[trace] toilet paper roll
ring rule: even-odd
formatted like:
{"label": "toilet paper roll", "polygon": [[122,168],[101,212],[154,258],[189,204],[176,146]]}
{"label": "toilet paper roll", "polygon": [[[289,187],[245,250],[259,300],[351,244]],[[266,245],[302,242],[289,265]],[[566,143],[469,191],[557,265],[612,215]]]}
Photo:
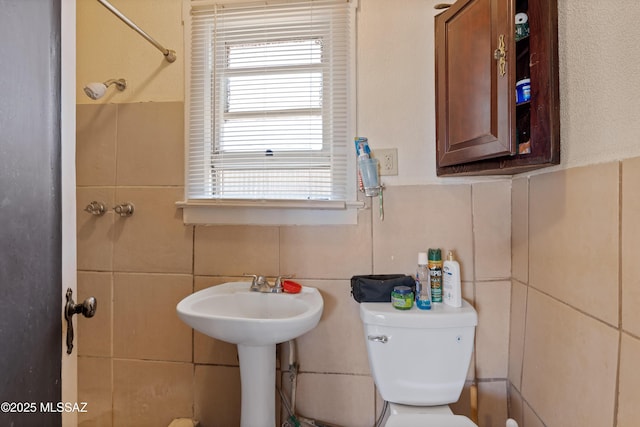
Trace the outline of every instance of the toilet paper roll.
{"label": "toilet paper roll", "polygon": [[528,22],[528,15],[525,13],[519,13],[515,15],[515,23],[518,24],[523,24]]}

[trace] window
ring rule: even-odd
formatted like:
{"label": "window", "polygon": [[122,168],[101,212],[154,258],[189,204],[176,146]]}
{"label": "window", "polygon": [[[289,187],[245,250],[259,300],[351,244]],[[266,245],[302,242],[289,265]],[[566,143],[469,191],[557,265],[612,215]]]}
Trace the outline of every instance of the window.
{"label": "window", "polygon": [[187,131],[188,144],[187,157],[186,208],[214,206],[217,210],[216,216],[237,217],[238,209],[267,208],[282,215],[283,210],[350,210],[356,199],[352,116],[353,84],[353,4],[345,0],[306,0],[212,3],[193,0],[189,2],[191,20],[187,27],[190,44]]}

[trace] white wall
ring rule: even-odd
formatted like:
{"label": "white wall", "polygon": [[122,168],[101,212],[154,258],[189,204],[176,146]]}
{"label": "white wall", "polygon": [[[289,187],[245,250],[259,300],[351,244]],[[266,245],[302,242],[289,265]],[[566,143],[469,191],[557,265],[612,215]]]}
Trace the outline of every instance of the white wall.
{"label": "white wall", "polygon": [[[559,0],[559,33],[562,164],[554,169],[608,161],[640,155],[640,47],[635,36],[640,15],[640,3],[635,0],[623,0],[612,6],[606,2],[591,0]],[[383,178],[386,185],[399,185],[460,182],[471,179],[452,178],[438,179],[435,173],[435,142],[433,6],[439,0],[359,0],[358,25],[358,90],[357,133],[368,137],[372,148],[398,148],[399,176]],[[95,0],[78,0],[77,83],[77,103],[93,103],[81,91],[86,82],[123,77],[130,85],[122,94],[112,89],[101,102],[114,103],[184,101],[184,58],[182,24],[182,0],[113,0],[112,4],[166,47],[176,50],[178,59],[174,64],[167,63],[160,52],[121,22]]]}
{"label": "white wall", "polygon": [[559,37],[561,116],[561,155],[563,168],[634,157],[640,154],[640,46],[637,41],[638,27],[640,20],[640,3],[636,0],[624,0],[613,3],[593,0],[559,0]]}

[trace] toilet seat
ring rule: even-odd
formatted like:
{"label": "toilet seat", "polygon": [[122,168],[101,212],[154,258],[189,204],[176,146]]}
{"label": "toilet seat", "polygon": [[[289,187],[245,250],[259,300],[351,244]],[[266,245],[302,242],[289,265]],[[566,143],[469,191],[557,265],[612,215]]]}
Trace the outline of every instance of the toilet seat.
{"label": "toilet seat", "polygon": [[386,422],[385,427],[476,427],[478,426],[465,416],[455,415],[431,414],[398,414],[389,417],[388,421]]}

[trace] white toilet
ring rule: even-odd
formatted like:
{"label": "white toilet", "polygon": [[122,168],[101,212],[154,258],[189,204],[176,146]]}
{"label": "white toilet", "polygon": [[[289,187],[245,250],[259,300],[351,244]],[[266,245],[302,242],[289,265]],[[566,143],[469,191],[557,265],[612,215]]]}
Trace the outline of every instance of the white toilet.
{"label": "white toilet", "polygon": [[397,310],[389,303],[360,303],[360,315],[363,322],[370,366],[374,381],[382,398],[390,403],[390,415],[384,427],[477,427],[468,417],[455,415],[447,405],[458,400],[464,384],[472,355],[475,329],[477,322],[477,312],[464,300],[462,308],[455,308],[442,304],[434,304],[432,310],[421,310],[415,307],[409,310]]}

